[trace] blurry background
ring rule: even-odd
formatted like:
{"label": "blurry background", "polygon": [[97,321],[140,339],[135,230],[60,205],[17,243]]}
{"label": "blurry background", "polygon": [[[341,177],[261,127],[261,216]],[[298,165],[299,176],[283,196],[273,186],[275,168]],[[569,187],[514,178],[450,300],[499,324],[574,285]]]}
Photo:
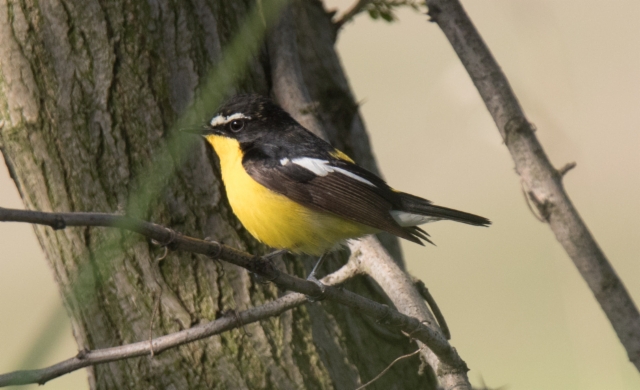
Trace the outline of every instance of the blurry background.
{"label": "blurry background", "polygon": [[[361,14],[340,33],[337,46],[361,108],[380,167],[391,185],[441,204],[489,217],[495,224],[487,230],[446,222],[426,226],[437,247],[402,243],[409,270],[425,282],[440,304],[453,334],[452,342],[469,366],[472,384],[513,389],[640,389],[640,375],[630,363],[613,330],[583,280],[546,225],[537,221],[527,208],[512,161],[472,83],[438,27],[424,16],[408,10],[399,12],[399,21],[390,25]],[[509,79],[554,166],[559,167],[573,160],[579,165],[565,177],[566,188],[579,211],[636,302],[640,304],[640,24],[640,4],[636,1],[500,1],[463,1],[464,6]],[[0,223],[0,372],[15,370],[46,323],[56,321],[54,313],[60,304],[59,295],[30,225]],[[49,365],[78,353],[67,321],[62,319],[60,337],[50,337],[48,350],[39,352],[34,366]],[[0,207],[23,207],[5,167],[0,165]],[[84,370],[47,383],[46,389],[87,389]],[[352,1],[328,0],[327,7],[344,11]]]}

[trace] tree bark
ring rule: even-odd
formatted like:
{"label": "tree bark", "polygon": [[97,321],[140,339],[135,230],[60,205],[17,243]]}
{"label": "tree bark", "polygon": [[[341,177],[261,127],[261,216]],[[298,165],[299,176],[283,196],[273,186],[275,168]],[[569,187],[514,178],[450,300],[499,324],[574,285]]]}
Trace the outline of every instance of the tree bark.
{"label": "tree bark", "polygon": [[[5,124],[0,129],[0,147],[26,207],[33,210],[112,212],[130,210],[129,200],[139,191],[140,172],[159,155],[172,153],[167,147],[168,130],[197,94],[205,75],[217,62],[253,4],[229,0],[177,2],[69,1],[22,2],[1,0],[0,9],[0,115]],[[243,310],[283,294],[273,286],[258,283],[242,269],[171,251],[163,261],[153,261],[163,251],[141,238],[113,230],[94,228],[69,228],[58,231],[35,226],[36,234],[51,266],[67,307],[79,349],[105,348],[148,339],[220,317],[230,310]],[[308,304],[270,320],[246,326],[246,333],[239,329],[150,357],[141,357],[97,366],[89,370],[90,386],[97,389],[186,388],[280,389],[353,388],[377,375],[395,358],[416,349],[405,336],[388,332],[374,321],[333,303]],[[320,2],[298,0],[290,4],[300,76],[314,109],[291,113],[304,122],[304,115],[313,115],[331,142],[369,169],[376,170],[364,127],[333,46],[334,29]],[[213,152],[200,142],[186,163],[160,188],[149,212],[142,217],[196,237],[212,237],[221,242],[259,255],[269,250],[254,241],[238,222],[228,205]],[[274,52],[265,42],[236,91],[253,91],[269,95],[274,85]],[[370,388],[429,388],[433,381],[418,374],[419,357],[413,357],[395,365]],[[346,283],[351,291],[391,304],[377,285],[363,277]],[[278,265],[302,277],[313,259],[288,257]],[[75,286],[88,268],[93,287],[79,295]],[[346,260],[345,252],[325,263],[335,269]],[[104,248],[115,239],[120,244]]]}

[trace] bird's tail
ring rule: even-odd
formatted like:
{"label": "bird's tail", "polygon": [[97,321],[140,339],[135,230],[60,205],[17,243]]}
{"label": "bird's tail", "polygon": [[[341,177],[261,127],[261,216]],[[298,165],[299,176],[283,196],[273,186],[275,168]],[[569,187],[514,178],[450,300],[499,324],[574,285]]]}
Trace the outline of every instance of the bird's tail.
{"label": "bird's tail", "polygon": [[404,217],[407,221],[411,220],[410,215],[420,216],[427,217],[422,221],[415,217],[415,224],[411,223],[403,226],[417,225],[428,222],[431,220],[445,219],[477,226],[489,226],[492,222],[486,218],[476,215],[448,208],[435,205],[425,199],[405,193],[401,193],[402,208],[401,212],[410,213]]}

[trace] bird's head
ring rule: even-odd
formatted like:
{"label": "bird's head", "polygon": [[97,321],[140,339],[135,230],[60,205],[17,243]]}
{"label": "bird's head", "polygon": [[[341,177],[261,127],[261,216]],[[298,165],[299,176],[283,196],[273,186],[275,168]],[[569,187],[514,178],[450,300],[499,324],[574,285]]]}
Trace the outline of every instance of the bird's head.
{"label": "bird's head", "polygon": [[252,142],[264,136],[277,131],[284,131],[291,125],[296,123],[289,114],[269,99],[259,95],[253,94],[249,95],[237,95],[228,100],[219,108],[210,121],[201,128],[194,131],[188,131],[205,137],[212,136],[221,136],[237,140],[240,144]]}

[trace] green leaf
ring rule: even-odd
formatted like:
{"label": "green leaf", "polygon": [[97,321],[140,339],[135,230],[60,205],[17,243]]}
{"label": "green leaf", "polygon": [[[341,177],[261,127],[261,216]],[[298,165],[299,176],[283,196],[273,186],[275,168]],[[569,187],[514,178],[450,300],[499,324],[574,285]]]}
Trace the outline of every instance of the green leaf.
{"label": "green leaf", "polygon": [[391,11],[386,11],[388,12],[381,12],[380,15],[382,18],[383,19],[388,22],[391,22],[395,20],[395,17]]}

